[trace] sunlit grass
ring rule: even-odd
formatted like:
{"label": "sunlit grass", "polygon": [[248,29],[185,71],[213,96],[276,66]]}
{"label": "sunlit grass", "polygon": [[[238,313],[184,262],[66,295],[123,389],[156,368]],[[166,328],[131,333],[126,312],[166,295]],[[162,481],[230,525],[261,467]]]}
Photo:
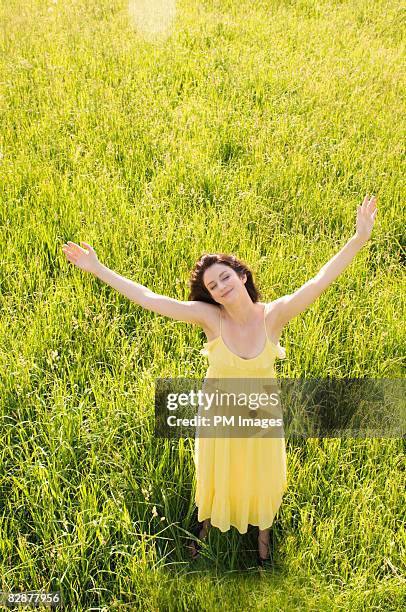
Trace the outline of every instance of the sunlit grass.
{"label": "sunlit grass", "polygon": [[154,378],[174,376],[201,377],[207,365],[199,351],[204,337],[197,329],[141,309],[109,287],[69,265],[60,249],[66,240],[90,242],[105,265],[161,293],[186,300],[188,272],[203,251],[233,253],[250,263],[265,301],[293,291],[315,274],[354,233],[356,208],[367,192],[378,196],[378,216],[372,238],[341,277],[310,308],[285,328],[281,340],[289,358],[277,365],[281,377],[404,377],[405,252],[404,178],[404,10],[400,2],[357,0],[350,2],[177,2],[173,32],[155,39],[133,25],[127,2],[12,0],[2,7],[0,70],[0,153],[1,445],[0,552],[1,590],[62,590],[69,609],[216,610],[223,609],[266,610],[404,609],[404,460],[402,440],[287,440],[289,487],[271,534],[275,571],[259,583],[255,568],[256,529],[241,537],[233,527],[226,535],[212,529],[203,558],[191,566],[184,549],[187,532],[195,525],[193,441],[167,441],[154,439]]}

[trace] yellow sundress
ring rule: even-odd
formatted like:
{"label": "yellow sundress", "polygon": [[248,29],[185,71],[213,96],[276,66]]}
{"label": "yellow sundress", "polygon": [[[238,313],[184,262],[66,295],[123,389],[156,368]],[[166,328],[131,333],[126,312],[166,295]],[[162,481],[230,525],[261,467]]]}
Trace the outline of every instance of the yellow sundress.
{"label": "yellow sundress", "polygon": [[[234,525],[241,534],[247,533],[248,525],[258,526],[262,530],[270,527],[281,504],[283,495],[287,487],[286,450],[284,437],[266,438],[218,438],[200,437],[196,433],[195,442],[196,490],[195,501],[198,508],[198,521],[211,518],[211,524],[224,532]],[[268,338],[265,321],[267,307],[264,303],[264,323],[266,342],[263,351],[255,358],[245,359],[235,354],[224,343],[221,332],[222,310],[220,306],[220,335],[211,341],[204,343],[204,347],[200,352],[208,357],[209,365],[205,378],[270,378],[276,379],[274,367],[275,358],[286,359],[286,353],[284,347],[275,344]]]}

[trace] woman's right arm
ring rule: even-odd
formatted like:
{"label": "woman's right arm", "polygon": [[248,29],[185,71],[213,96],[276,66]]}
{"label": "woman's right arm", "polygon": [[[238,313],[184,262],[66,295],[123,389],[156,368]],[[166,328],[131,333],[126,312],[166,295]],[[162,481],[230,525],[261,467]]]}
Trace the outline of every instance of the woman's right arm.
{"label": "woman's right arm", "polygon": [[88,243],[80,242],[87,248],[84,249],[69,240],[62,249],[68,260],[84,271],[88,271],[132,301],[144,308],[174,319],[206,327],[208,322],[213,315],[213,305],[199,301],[181,301],[155,293],[146,287],[129,279],[119,275],[102,264],[98,259],[95,251]]}

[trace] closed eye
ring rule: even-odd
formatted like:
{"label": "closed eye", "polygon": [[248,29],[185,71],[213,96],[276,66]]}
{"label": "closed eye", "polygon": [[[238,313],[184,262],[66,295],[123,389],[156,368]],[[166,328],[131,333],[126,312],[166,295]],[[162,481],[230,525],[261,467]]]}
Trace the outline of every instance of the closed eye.
{"label": "closed eye", "polygon": [[[227,279],[231,276],[230,275],[226,275],[228,276],[223,277],[223,279]],[[210,288],[211,290],[215,288],[216,286],[216,284],[215,284],[211,287]]]}

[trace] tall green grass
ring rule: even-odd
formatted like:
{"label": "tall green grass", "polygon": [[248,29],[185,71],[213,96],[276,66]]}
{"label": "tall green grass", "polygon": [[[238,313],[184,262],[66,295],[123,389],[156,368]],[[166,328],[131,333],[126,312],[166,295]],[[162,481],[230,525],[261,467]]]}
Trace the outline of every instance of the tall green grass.
{"label": "tall green grass", "polygon": [[146,311],[67,262],[60,247],[68,240],[90,242],[104,264],[160,293],[186,300],[188,272],[202,252],[232,252],[250,264],[265,301],[296,290],[342,247],[355,231],[356,208],[366,193],[378,195],[378,215],[371,240],[317,302],[284,329],[281,340],[289,359],[277,363],[280,377],[404,377],[405,332],[404,93],[405,11],[400,1],[232,1],[178,2],[176,21],[169,37],[149,42],[130,23],[126,2],[11,0],[1,6],[0,103],[0,293],[1,441],[0,555],[1,591],[61,590],[68,610],[404,610],[405,552],[404,448],[402,439],[287,440],[289,487],[270,535],[275,569],[260,581],[255,567],[256,529],[242,536],[232,527],[225,535],[213,528],[201,559],[191,564],[183,546],[195,522],[193,440],[158,440],[153,437],[155,377],[202,377],[207,364],[199,353],[204,335],[196,328]]}

